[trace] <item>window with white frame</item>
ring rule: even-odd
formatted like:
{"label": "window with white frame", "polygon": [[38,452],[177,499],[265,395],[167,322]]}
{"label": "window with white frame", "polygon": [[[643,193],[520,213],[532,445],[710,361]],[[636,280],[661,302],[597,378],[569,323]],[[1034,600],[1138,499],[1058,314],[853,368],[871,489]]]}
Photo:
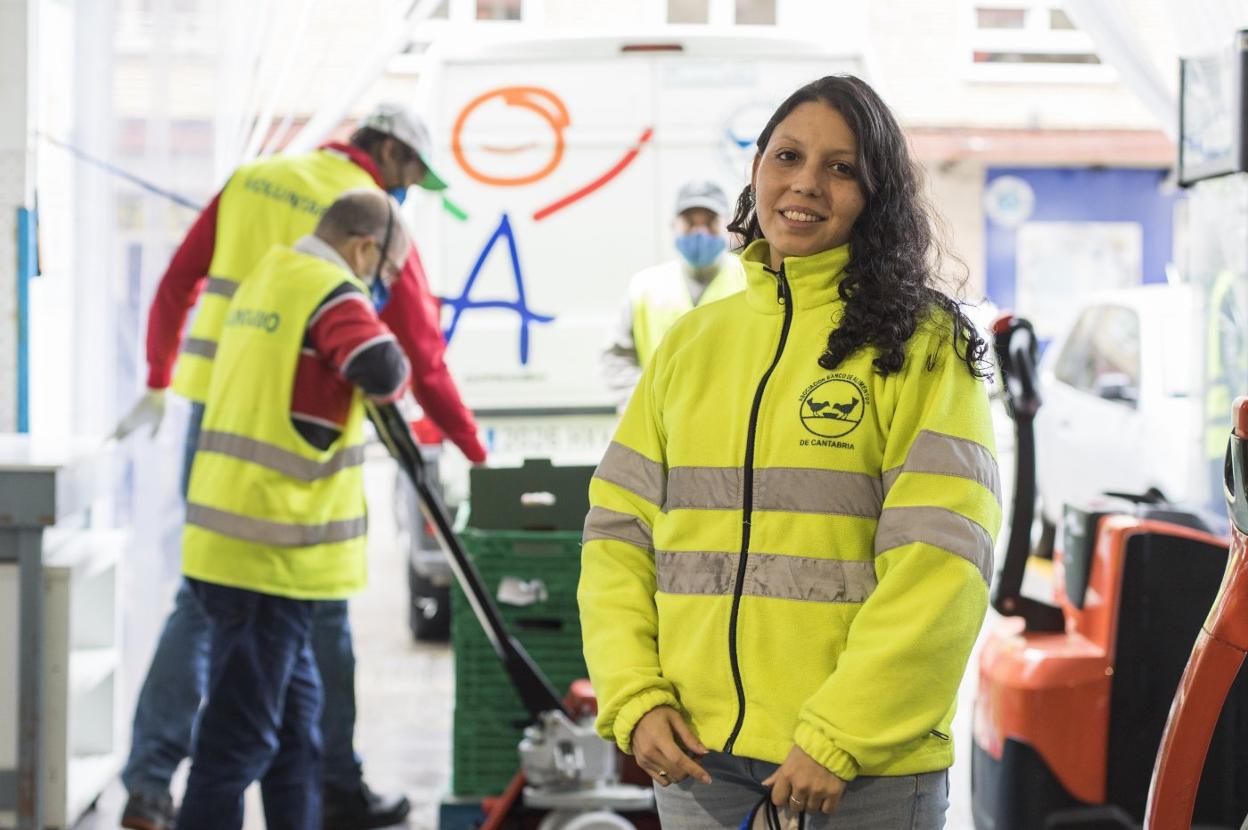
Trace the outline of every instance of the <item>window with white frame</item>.
{"label": "window with white frame", "polygon": [[1102,63],[1088,34],[1078,29],[1060,5],[1053,0],[973,0],[967,5],[968,55],[971,76],[978,80],[1017,82],[1044,82],[1113,80],[1113,69]]}
{"label": "window with white frame", "polygon": [[666,19],[669,24],[706,24],[725,25],[729,24],[748,25],[775,25],[777,0],[666,0]]}
{"label": "window with white frame", "polygon": [[519,21],[522,17],[522,0],[476,0],[476,20],[502,20]]}
{"label": "window with white frame", "polygon": [[710,4],[709,0],[668,0],[667,9],[667,22],[674,24],[704,24],[709,22],[709,14]]}
{"label": "window with white frame", "polygon": [[740,25],[776,25],[776,0],[735,0],[735,22]]}

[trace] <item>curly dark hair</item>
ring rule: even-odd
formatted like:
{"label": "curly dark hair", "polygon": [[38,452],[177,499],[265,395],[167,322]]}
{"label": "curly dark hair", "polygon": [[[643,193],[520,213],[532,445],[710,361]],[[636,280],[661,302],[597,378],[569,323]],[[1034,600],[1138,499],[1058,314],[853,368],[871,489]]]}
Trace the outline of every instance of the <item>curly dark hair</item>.
{"label": "curly dark hair", "polygon": [[[902,370],[906,344],[921,324],[945,313],[952,322],[954,351],[975,377],[987,377],[990,371],[984,358],[988,345],[962,309],[960,303],[937,287],[942,259],[949,256],[935,231],[939,219],[922,194],[922,172],[910,157],[904,134],[886,104],[867,83],[852,75],[826,76],[799,88],[778,107],[757,140],[758,154],[763,153],[777,125],[802,103],[820,101],[839,111],[858,141],[856,174],[866,202],[850,233],[850,258],[838,290],[845,303],[843,313],[817,362],[829,371],[863,347],[874,346],[879,353],[872,364],[884,376]],[[728,228],[742,237],[743,247],[764,236],[756,213],[753,186],[748,184],[738,198],[735,214]]]}

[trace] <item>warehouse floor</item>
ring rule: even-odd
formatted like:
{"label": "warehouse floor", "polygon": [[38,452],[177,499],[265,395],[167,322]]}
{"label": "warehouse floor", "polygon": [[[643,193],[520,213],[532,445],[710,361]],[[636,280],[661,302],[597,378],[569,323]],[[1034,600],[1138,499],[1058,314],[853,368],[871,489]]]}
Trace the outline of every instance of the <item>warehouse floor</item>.
{"label": "warehouse floor", "polygon": [[[358,664],[357,679],[359,717],[356,744],[364,758],[367,781],[382,793],[404,791],[414,804],[408,828],[436,830],[438,803],[449,787],[452,700],[454,689],[453,658],[449,646],[415,644],[408,632],[406,620],[407,591],[404,558],[393,541],[393,465],[385,458],[370,460],[366,472],[370,506],[370,587],[351,605]],[[970,830],[969,724],[974,691],[974,658],[963,684],[955,727],[961,755],[951,774],[951,804],[947,827],[951,830]],[[126,796],[118,783],[101,796],[97,809],[79,823],[80,830],[110,830],[115,827]],[[248,796],[247,830],[264,827],[256,788]],[[184,781],[185,766],[174,787],[179,794]]]}

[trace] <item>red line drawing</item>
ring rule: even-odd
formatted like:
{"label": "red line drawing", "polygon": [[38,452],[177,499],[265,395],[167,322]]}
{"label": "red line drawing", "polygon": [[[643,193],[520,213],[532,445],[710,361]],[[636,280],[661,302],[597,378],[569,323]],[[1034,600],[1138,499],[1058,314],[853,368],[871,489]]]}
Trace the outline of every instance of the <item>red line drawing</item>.
{"label": "red line drawing", "polygon": [[614,166],[601,176],[579,189],[540,209],[533,214],[533,221],[540,221],[582,199],[605,185],[617,176],[633,162],[641,151],[646,143],[650,141],[653,135],[653,128],[649,127],[644,130],[636,143]]}

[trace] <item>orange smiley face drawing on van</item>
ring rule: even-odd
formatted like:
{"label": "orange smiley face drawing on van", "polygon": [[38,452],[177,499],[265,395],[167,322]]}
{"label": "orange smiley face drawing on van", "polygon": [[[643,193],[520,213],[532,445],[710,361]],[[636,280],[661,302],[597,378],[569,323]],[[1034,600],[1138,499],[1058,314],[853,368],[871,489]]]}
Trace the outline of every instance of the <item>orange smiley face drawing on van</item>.
{"label": "orange smiley face drawing on van", "polygon": [[[524,186],[542,180],[559,166],[565,150],[564,130],[572,123],[567,108],[558,96],[544,88],[532,86],[515,86],[491,90],[470,101],[460,112],[452,131],[452,153],[467,176],[483,184],[504,187]],[[535,166],[513,172],[487,169],[484,157],[478,157],[475,163],[469,159],[463,140],[463,133],[470,120],[489,122],[501,117],[510,120],[515,118],[517,109],[522,110],[531,124],[526,132],[532,134],[535,128],[540,132],[539,124],[545,125],[554,141],[547,157],[538,159]],[[547,142],[543,141],[530,141],[511,146],[494,146],[484,144],[470,148],[475,156],[487,155],[512,159],[533,155]]]}

